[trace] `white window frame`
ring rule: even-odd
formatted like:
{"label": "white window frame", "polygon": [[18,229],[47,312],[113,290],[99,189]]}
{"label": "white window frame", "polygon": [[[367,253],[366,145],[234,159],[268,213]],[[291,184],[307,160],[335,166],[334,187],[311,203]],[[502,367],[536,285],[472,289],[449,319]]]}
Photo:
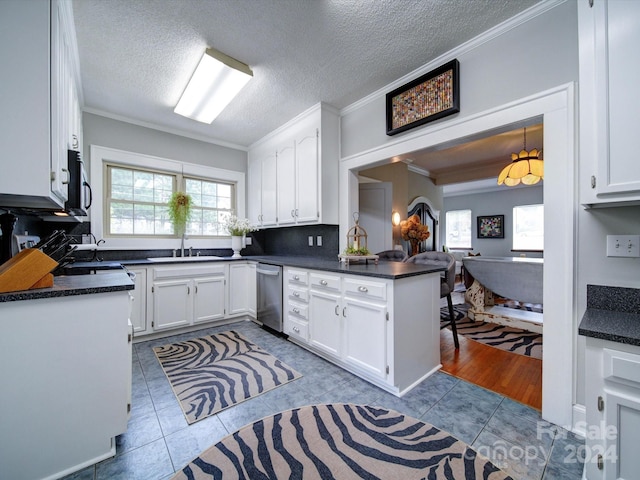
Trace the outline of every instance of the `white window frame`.
{"label": "white window frame", "polygon": [[512,209],[512,252],[543,252],[544,246],[544,220],[543,225],[542,247],[538,249],[536,248],[523,248],[520,246],[516,247],[515,243],[517,238],[516,234],[517,224],[516,213],[516,209],[520,208],[529,207],[539,207],[542,209],[542,213],[544,216],[544,204],[528,204],[524,205],[515,205]]}
{"label": "white window frame", "polygon": [[[473,250],[473,225],[472,221],[473,213],[471,209],[458,209],[445,212],[445,230],[444,243],[449,250]],[[448,232],[450,225],[447,216],[452,212],[463,212],[469,212],[469,228],[470,230],[469,245],[464,247],[460,246],[453,246],[449,244],[448,239]]]}
{"label": "white window frame", "polygon": [[[131,250],[174,249],[180,247],[180,239],[176,237],[171,238],[161,237],[105,237],[104,220],[107,214],[104,198],[107,186],[106,169],[105,163],[116,164],[133,168],[142,168],[161,171],[205,179],[224,181],[235,185],[235,196],[236,214],[241,218],[246,217],[246,198],[245,173],[196,164],[186,163],[168,159],[94,145],[90,146],[90,180],[93,196],[93,204],[89,211],[92,232],[98,240],[105,239],[102,247],[106,249]],[[231,237],[187,237],[184,246],[203,249],[220,248],[231,248]]]}

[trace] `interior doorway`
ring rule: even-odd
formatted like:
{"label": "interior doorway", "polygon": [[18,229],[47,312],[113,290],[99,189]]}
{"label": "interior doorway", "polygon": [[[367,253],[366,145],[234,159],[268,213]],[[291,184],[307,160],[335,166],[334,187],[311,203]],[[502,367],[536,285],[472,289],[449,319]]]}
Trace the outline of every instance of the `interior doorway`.
{"label": "interior doorway", "polygon": [[391,219],[392,205],[392,195],[393,187],[391,182],[372,182],[368,183],[360,183],[359,188],[359,225],[363,227],[367,233],[367,247],[371,253],[376,253],[392,249],[393,247]]}
{"label": "interior doorway", "polygon": [[544,328],[545,344],[543,355],[543,388],[542,417],[555,424],[569,426],[573,425],[573,407],[575,387],[575,340],[577,325],[574,282],[575,194],[576,188],[574,87],[571,83],[473,116],[441,124],[437,127],[408,135],[400,141],[389,143],[354,156],[340,159],[340,197],[346,200],[340,204],[340,232],[347,232],[350,212],[358,210],[358,183],[357,172],[368,165],[377,164],[416,150],[456,142],[502,130],[505,125],[516,125],[536,119],[544,124],[545,161],[544,203],[553,206],[553,212],[545,212],[545,232],[554,232],[553,239],[545,238],[544,298],[545,318]]}

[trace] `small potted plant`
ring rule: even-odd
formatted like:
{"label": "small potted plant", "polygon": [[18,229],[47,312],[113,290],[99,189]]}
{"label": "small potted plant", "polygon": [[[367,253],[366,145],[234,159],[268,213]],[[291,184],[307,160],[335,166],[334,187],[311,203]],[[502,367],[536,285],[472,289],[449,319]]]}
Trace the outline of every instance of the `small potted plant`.
{"label": "small potted plant", "polygon": [[241,219],[234,215],[230,215],[225,218],[223,225],[232,237],[232,246],[233,254],[232,258],[241,258],[240,251],[245,245],[245,240],[246,234],[257,230],[257,227],[253,226],[247,218]]}

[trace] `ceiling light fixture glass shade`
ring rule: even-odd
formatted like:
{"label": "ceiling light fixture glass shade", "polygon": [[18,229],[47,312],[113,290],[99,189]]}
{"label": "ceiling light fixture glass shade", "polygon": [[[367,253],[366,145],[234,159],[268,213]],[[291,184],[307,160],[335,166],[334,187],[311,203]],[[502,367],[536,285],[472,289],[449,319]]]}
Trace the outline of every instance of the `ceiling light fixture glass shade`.
{"label": "ceiling light fixture glass shade", "polygon": [[503,182],[507,186],[515,186],[521,183],[525,185],[533,185],[539,182],[544,176],[544,166],[542,158],[542,150],[534,149],[527,152],[526,145],[526,127],[524,130],[524,140],[523,149],[518,153],[511,153],[512,163],[508,164],[500,173],[498,179],[498,184],[502,186]]}
{"label": "ceiling light fixture glass shade", "polygon": [[205,52],[174,110],[178,114],[201,122],[210,124],[217,117],[253,76],[253,72],[247,65],[232,58],[227,55],[209,47]]}

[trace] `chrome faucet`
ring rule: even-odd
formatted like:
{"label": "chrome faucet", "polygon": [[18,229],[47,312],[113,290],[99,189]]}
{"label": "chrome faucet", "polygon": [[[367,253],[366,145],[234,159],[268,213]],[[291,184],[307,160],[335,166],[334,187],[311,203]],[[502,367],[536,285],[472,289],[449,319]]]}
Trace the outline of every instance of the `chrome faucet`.
{"label": "chrome faucet", "polygon": [[193,246],[189,247],[189,257],[192,257],[193,255],[193,247],[191,247]]}
{"label": "chrome faucet", "polygon": [[180,255],[183,259],[184,257],[184,243],[185,237],[183,234],[181,237],[181,244],[180,249],[181,255]]}

